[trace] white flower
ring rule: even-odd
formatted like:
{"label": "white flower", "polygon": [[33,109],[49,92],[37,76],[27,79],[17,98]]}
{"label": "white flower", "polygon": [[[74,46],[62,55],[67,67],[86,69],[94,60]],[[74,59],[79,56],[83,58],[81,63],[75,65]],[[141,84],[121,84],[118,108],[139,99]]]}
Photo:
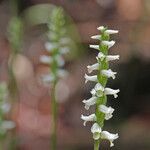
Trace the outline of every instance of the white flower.
{"label": "white flower", "polygon": [[58,48],[58,45],[55,43],[46,42],[45,45],[46,50],[49,52],[53,51],[53,49]]}
{"label": "white flower", "polygon": [[46,64],[50,64],[52,61],[52,57],[50,56],[49,56],[44,55],[40,56],[40,62]]}
{"label": "white flower", "polygon": [[102,44],[108,46],[108,48],[111,48],[115,43],[115,41],[102,41]]}
{"label": "white flower", "polygon": [[93,138],[94,140],[98,140],[99,139],[101,135],[101,130],[102,132],[101,127],[97,124],[99,123],[94,123],[92,127],[91,126],[91,131],[93,134]]}
{"label": "white flower", "polygon": [[1,107],[3,113],[8,113],[10,111],[11,107],[10,103],[7,102],[7,103],[2,104]]}
{"label": "white flower", "polygon": [[94,114],[92,114],[88,116],[81,115],[81,119],[84,121],[83,125],[86,126],[86,122],[92,122],[96,121],[96,115]]}
{"label": "white flower", "polygon": [[96,91],[97,90],[93,89],[89,92],[94,96],[96,96]]}
{"label": "white flower", "polygon": [[6,121],[6,120],[2,122],[1,127],[2,129],[6,130],[13,129],[15,127],[15,123],[12,121]]}
{"label": "white flower", "polygon": [[97,28],[98,30],[102,31],[106,28],[103,26],[101,26]]}
{"label": "white flower", "polygon": [[111,114],[115,111],[114,110],[112,107],[108,107],[104,105],[100,105],[99,108],[100,111],[105,114],[105,119],[108,120],[114,115]]}
{"label": "white flower", "polygon": [[46,75],[42,75],[42,81],[47,84],[48,84],[53,81],[54,81],[55,78],[54,77],[52,74],[48,74]]}
{"label": "white flower", "polygon": [[102,75],[103,75],[109,78],[112,77],[110,78],[115,79],[115,75],[118,73],[111,71],[113,70],[109,69],[107,70],[103,70],[101,71]]}
{"label": "white flower", "polygon": [[110,88],[105,88],[104,92],[106,96],[107,95],[113,95],[115,99],[116,98],[118,97],[117,93],[121,91],[118,89],[115,90]]}
{"label": "white flower", "polygon": [[98,62],[99,58],[102,62],[106,57],[107,56],[102,53],[103,52],[99,52],[97,57],[96,58]]}
{"label": "white flower", "polygon": [[60,48],[60,52],[59,50],[60,54],[65,54],[69,52],[69,48],[67,47],[64,47]]}
{"label": "white flower", "polygon": [[119,55],[108,55],[107,57],[106,55],[106,60],[109,61],[118,60],[119,59]]}
{"label": "white flower", "polygon": [[65,62],[62,56],[61,55],[57,55],[56,57],[55,55],[55,58],[57,62],[60,67],[63,66],[64,66]]}
{"label": "white flower", "polygon": [[86,73],[85,76],[84,76],[86,80],[85,81],[86,84],[89,80],[90,81],[97,82],[97,75],[90,76],[89,77]]}
{"label": "white flower", "polygon": [[68,73],[67,71],[63,69],[59,69],[57,72],[58,76],[61,78],[65,77],[69,74]]}
{"label": "white flower", "polygon": [[102,62],[106,57],[107,62],[108,61],[118,60],[119,59],[119,55],[106,55],[108,56],[105,55],[101,52],[99,52],[97,57],[96,58],[101,60]]}
{"label": "white flower", "polygon": [[96,105],[97,97],[94,96],[90,98],[91,99],[81,101],[85,104],[85,109],[88,110],[90,106],[94,105],[95,103]]}
{"label": "white flower", "polygon": [[100,65],[99,63],[94,63],[96,64],[90,65],[87,66],[88,70],[89,74],[90,73],[95,70],[98,70]]}
{"label": "white flower", "polygon": [[99,50],[99,45],[89,45],[89,47],[94,49]]}
{"label": "white flower", "polygon": [[93,39],[101,40],[99,39],[101,39],[101,35],[95,35],[90,37]]}
{"label": "white flower", "polygon": [[101,138],[104,139],[105,139],[109,140],[110,144],[110,147],[114,146],[113,141],[119,137],[118,134],[113,134],[106,131],[102,131],[101,134]]}
{"label": "white flower", "polygon": [[104,87],[99,83],[97,83],[94,88],[94,89],[91,90],[91,94],[99,97],[102,97],[104,93]]}
{"label": "white flower", "polygon": [[69,38],[65,37],[60,39],[60,44],[67,44],[72,40]]}
{"label": "white flower", "polygon": [[115,34],[119,32],[118,30],[113,30],[109,29],[111,30],[106,30],[105,33],[108,34]]}

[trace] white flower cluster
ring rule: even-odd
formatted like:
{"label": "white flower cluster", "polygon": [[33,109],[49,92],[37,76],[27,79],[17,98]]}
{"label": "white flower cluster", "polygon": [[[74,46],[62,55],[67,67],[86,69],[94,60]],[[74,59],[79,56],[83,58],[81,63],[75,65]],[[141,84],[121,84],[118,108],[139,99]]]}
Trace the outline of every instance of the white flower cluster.
{"label": "white flower cluster", "polygon": [[[90,38],[100,40],[100,45],[90,45],[90,48],[93,48],[99,51],[97,58],[96,56],[97,61],[98,62],[92,65],[88,66],[87,67],[89,73],[90,73],[96,70],[98,71],[97,75],[90,76],[86,74],[85,75],[85,82],[92,81],[96,83],[95,87],[91,90],[92,97],[86,100],[82,100],[85,105],[85,109],[87,110],[91,107],[90,106],[96,105],[96,111],[104,115],[102,122],[104,122],[104,120],[108,120],[113,117],[112,113],[114,112],[114,109],[111,107],[106,106],[106,103],[104,102],[97,103],[99,99],[107,96],[108,95],[113,95],[115,99],[116,98],[119,96],[117,95],[120,90],[118,89],[113,89],[106,87],[101,82],[100,84],[99,76],[103,78],[103,76],[106,80],[109,78],[115,79],[116,72],[114,72],[110,69],[107,67],[103,67],[110,63],[108,62],[110,61],[117,60],[119,59],[119,55],[108,55],[107,52],[102,52],[104,51],[100,49],[103,47],[107,50],[112,47],[115,43],[115,41],[109,41],[109,37],[108,39],[104,37],[108,37],[112,34],[114,34],[118,33],[118,30],[109,30],[103,26],[101,26],[97,28],[101,33],[101,35],[95,35]],[[99,117],[96,112],[95,113],[88,116],[81,115],[81,118],[84,122],[84,127],[88,121],[93,122],[95,122],[94,123],[91,128],[91,133],[92,131],[94,140],[105,139],[109,140],[110,142],[110,146],[114,146],[113,141],[118,138],[118,134],[113,134],[106,131],[102,131],[102,127],[98,120],[99,120],[98,117]]]}
{"label": "white flower cluster", "polygon": [[48,55],[44,55],[40,56],[40,62],[49,66],[50,66],[50,73],[47,74],[42,76],[43,82],[48,84],[60,78],[64,77],[69,73],[65,70],[61,68],[65,65],[65,62],[63,56],[63,55],[68,53],[70,50],[69,44],[70,40],[67,36],[66,38],[66,31],[64,27],[65,23],[63,10],[61,9],[55,9],[52,13],[52,14],[48,23],[48,30],[49,28],[48,35],[48,39],[49,41],[45,43],[45,48],[48,53]]}

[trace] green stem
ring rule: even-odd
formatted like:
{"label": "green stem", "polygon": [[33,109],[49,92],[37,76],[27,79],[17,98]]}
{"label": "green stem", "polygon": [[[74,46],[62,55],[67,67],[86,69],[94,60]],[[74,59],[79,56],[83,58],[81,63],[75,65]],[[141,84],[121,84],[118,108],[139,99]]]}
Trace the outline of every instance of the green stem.
{"label": "green stem", "polygon": [[100,142],[99,140],[95,140],[94,143],[94,150],[99,150],[99,146]]}
{"label": "green stem", "polygon": [[52,108],[52,133],[51,138],[52,150],[56,150],[57,148],[57,106],[58,108],[55,96],[55,92],[56,86],[57,81],[54,81],[54,83],[52,91],[52,106],[51,104]]}

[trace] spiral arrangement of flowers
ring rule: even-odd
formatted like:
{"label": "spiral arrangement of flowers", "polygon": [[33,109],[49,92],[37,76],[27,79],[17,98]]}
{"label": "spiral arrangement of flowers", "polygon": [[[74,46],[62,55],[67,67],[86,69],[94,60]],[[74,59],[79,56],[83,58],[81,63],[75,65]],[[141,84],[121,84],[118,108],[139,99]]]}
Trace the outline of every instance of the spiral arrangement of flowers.
{"label": "spiral arrangement of flowers", "polygon": [[67,30],[65,26],[66,25],[65,14],[62,8],[57,7],[55,8],[54,8],[50,16],[50,18],[47,25],[48,25],[48,32],[47,34],[48,40],[45,44],[46,51],[48,52],[48,55],[42,55],[40,58],[40,62],[49,66],[49,73],[44,75],[43,76],[43,82],[49,85],[51,85],[50,93],[51,95],[51,107],[52,123],[51,136],[52,150],[56,150],[57,148],[57,128],[58,108],[58,100],[57,100],[55,95],[56,91],[56,86],[60,78],[66,77],[68,73],[64,68],[63,70],[64,64],[65,66],[65,61],[63,57],[63,55],[69,52],[70,50],[69,44],[71,40],[67,35]]}
{"label": "spiral arrangement of flowers", "polygon": [[82,100],[85,105],[85,109],[88,110],[91,106],[96,105],[95,108],[95,113],[92,114],[88,116],[82,115],[81,114],[81,118],[84,122],[84,127],[88,121],[93,122],[93,124],[91,128],[91,131],[93,135],[94,143],[94,150],[98,150],[99,149],[99,145],[102,139],[108,139],[110,143],[110,147],[114,146],[113,141],[118,138],[118,134],[114,134],[110,133],[107,131],[103,131],[104,121],[109,119],[112,118],[114,110],[111,106],[107,106],[107,95],[113,95],[115,99],[119,96],[117,95],[120,90],[118,89],[113,89],[106,87],[107,82],[109,77],[110,78],[115,79],[116,72],[114,72],[110,69],[109,68],[109,62],[112,61],[117,60],[119,59],[119,55],[108,55],[108,51],[115,43],[115,41],[110,40],[110,35],[118,33],[118,30],[110,30],[103,26],[101,26],[97,28],[100,32],[102,34],[98,35],[95,35],[90,38],[98,40],[100,41],[99,45],[90,45],[90,49],[91,48],[98,50],[98,54],[96,58],[97,62],[98,63],[92,64],[94,65],[87,66],[88,72],[91,73],[94,71],[98,71],[96,75],[88,76],[90,75],[85,74],[85,82],[91,81],[96,83],[95,87],[91,90],[91,93],[92,97],[86,100]]}
{"label": "spiral arrangement of flowers", "polygon": [[48,52],[48,55],[42,55],[40,58],[41,63],[46,64],[50,66],[50,73],[47,73],[49,74],[43,76],[43,81],[48,84],[57,82],[58,79],[63,77],[67,75],[67,71],[63,69],[62,69],[65,63],[65,61],[63,57],[63,55],[69,52],[69,48],[68,43],[69,45],[70,40],[67,36],[66,32],[65,23],[65,17],[64,12],[62,8],[55,8],[50,16],[50,18],[47,25],[48,25],[48,32],[47,34],[48,40],[45,44],[46,51]]}

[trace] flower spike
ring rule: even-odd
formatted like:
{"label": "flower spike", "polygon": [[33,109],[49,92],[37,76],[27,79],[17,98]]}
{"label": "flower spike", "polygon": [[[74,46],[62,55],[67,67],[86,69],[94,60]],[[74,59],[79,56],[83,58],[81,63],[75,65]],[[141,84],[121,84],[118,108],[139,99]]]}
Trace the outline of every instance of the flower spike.
{"label": "flower spike", "polygon": [[110,48],[115,45],[115,41],[110,41],[110,35],[118,33],[118,30],[107,29],[106,27],[102,26],[96,28],[100,31],[101,35],[95,35],[90,38],[94,39],[99,40],[99,45],[90,45],[90,48],[96,49],[99,52],[96,58],[97,62],[92,65],[88,65],[87,67],[88,73],[96,72],[96,75],[88,76],[90,75],[85,74],[85,83],[89,81],[95,82],[96,83],[94,87],[90,92],[92,96],[92,97],[86,100],[83,100],[84,106],[87,111],[91,106],[96,105],[94,113],[88,116],[81,115],[81,118],[84,122],[84,127],[86,124],[86,122],[91,121],[89,122],[94,122],[91,128],[91,133],[93,134],[94,144],[94,150],[98,150],[99,149],[99,145],[102,139],[104,139],[109,140],[110,144],[110,147],[114,146],[114,140],[118,138],[118,134],[114,134],[110,133],[107,131],[103,131],[102,129],[104,125],[104,121],[109,119],[113,117],[114,108],[110,107],[107,106],[107,96],[109,95],[113,95],[115,99],[116,98],[118,97],[119,89],[113,89],[106,87],[108,78],[110,78],[115,79],[116,77],[117,72],[113,72],[109,67],[109,62],[112,61],[117,60],[119,59],[119,55],[108,55],[109,49]]}

